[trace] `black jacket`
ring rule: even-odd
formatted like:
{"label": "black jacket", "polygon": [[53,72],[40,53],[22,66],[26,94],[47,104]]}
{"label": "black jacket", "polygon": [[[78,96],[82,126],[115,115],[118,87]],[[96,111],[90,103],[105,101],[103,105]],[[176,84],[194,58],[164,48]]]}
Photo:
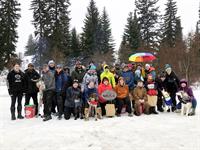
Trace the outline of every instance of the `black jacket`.
{"label": "black jacket", "polygon": [[176,93],[177,92],[179,87],[180,81],[174,72],[172,71],[170,75],[166,74],[166,79],[165,80],[166,84],[166,88],[169,93]]}
{"label": "black jacket", "polygon": [[76,89],[72,87],[69,87],[66,92],[66,96],[65,105],[67,107],[71,107],[71,108],[75,107],[75,99],[80,99],[81,102],[81,92],[80,88],[76,88]]}
{"label": "black jacket", "polygon": [[26,93],[28,94],[37,93],[39,91],[37,87],[36,86],[36,79],[37,81],[40,77],[39,73],[33,69],[32,71],[31,71],[27,69],[26,71],[25,69],[25,74],[26,88]]}
{"label": "black jacket", "polygon": [[9,72],[7,76],[7,81],[8,91],[10,95],[12,95],[18,93],[25,93],[25,80],[24,73],[21,71],[17,72],[13,70]]}

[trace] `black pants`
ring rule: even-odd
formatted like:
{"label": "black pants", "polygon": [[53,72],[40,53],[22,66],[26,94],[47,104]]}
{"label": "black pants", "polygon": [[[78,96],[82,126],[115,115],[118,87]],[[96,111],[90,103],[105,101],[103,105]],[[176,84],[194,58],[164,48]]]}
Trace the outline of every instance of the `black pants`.
{"label": "black pants", "polygon": [[64,110],[63,111],[64,107],[63,102],[63,98],[61,94],[61,92],[56,92],[56,102],[59,115],[60,117],[62,115]]}
{"label": "black pants", "polygon": [[67,120],[69,120],[71,116],[72,113],[75,117],[75,112],[73,107],[65,107],[64,114],[64,118]]}
{"label": "black pants", "polygon": [[128,105],[126,106],[126,110],[128,113],[132,113],[131,105],[131,101],[130,101],[129,97],[127,97],[123,99],[116,99],[117,113],[120,114],[121,114],[121,113],[123,106],[124,105]]}
{"label": "black pants", "polygon": [[99,103],[101,108],[102,114],[102,116],[105,116],[106,115],[106,111],[105,107],[107,103],[107,102],[103,103]]}
{"label": "black pants", "polygon": [[56,108],[57,104],[56,99],[56,92],[54,90],[52,98],[52,104],[51,111],[52,113],[56,113]]}
{"label": "black pants", "polygon": [[11,97],[11,108],[10,106],[11,115],[14,115],[15,113],[15,108],[16,100],[18,104],[17,107],[18,114],[20,114],[21,116],[22,106],[22,101],[23,93],[17,92],[18,93],[14,93]]}
{"label": "black pants", "polygon": [[51,110],[52,106],[53,98],[55,92],[52,90],[46,90],[48,91],[44,91],[43,95],[44,105],[44,115],[46,116],[50,116],[51,114]]}
{"label": "black pants", "polygon": [[170,96],[172,100],[172,109],[175,109],[177,104],[176,101],[176,92],[172,92],[171,91]]}
{"label": "black pants", "polygon": [[36,109],[35,115],[39,114],[38,113],[38,102],[37,93],[34,93],[30,94],[26,94],[25,97],[25,105],[29,105],[31,97],[33,100],[33,102],[35,106],[35,111]]}
{"label": "black pants", "polygon": [[157,106],[158,109],[162,109],[163,103],[163,101],[162,94],[158,94],[157,105]]}

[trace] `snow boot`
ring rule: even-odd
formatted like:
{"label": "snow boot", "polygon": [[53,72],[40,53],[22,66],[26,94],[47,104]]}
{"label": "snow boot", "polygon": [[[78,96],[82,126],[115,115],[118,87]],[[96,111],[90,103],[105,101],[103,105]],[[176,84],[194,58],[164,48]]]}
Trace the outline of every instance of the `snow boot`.
{"label": "snow boot", "polygon": [[195,114],[195,108],[192,108],[192,111],[187,115],[190,116],[194,116]]}
{"label": "snow boot", "polygon": [[19,107],[17,108],[18,114],[17,118],[19,119],[23,119],[25,118],[21,115],[22,107]]}
{"label": "snow boot", "polygon": [[128,114],[129,117],[133,117],[133,114],[131,113]]}
{"label": "snow boot", "polygon": [[43,121],[47,121],[52,119],[52,117],[50,116],[48,116],[44,118]]}
{"label": "snow boot", "polygon": [[16,120],[15,112],[15,108],[13,107],[10,108],[11,112],[11,120]]}
{"label": "snow boot", "polygon": [[158,110],[160,112],[164,112],[164,109],[161,107],[159,107]]}
{"label": "snow boot", "polygon": [[155,109],[155,107],[152,107],[152,109],[151,113],[154,114],[158,114],[158,113]]}

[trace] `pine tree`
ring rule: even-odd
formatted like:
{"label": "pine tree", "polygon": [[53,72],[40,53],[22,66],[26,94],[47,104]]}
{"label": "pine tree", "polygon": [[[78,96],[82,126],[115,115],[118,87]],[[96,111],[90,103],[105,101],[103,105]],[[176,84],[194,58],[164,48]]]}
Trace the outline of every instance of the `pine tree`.
{"label": "pine tree", "polygon": [[176,20],[175,33],[175,39],[174,39],[176,43],[175,44],[178,42],[183,42],[183,35],[182,30],[181,21],[178,17]]}
{"label": "pine tree", "polygon": [[17,32],[17,23],[20,17],[20,13],[19,15],[20,9],[20,5],[17,0],[1,0],[0,5],[0,27],[0,43],[1,51],[0,49],[1,54],[0,56],[1,64],[0,69],[1,69],[7,64],[11,57],[15,55],[16,45],[18,37]]}
{"label": "pine tree", "polygon": [[140,29],[142,44],[142,46],[149,48],[153,48],[158,45],[158,29],[157,29],[159,18],[160,16],[158,15],[159,11],[159,7],[156,7],[158,0],[137,0],[135,1],[136,9],[138,14],[138,18]]}
{"label": "pine tree", "polygon": [[30,56],[28,55],[33,55],[37,52],[36,51],[37,46],[35,41],[32,35],[33,34],[29,35],[28,41],[26,46],[25,49],[26,47],[25,55]]}
{"label": "pine tree", "polygon": [[140,45],[140,31],[138,21],[137,15],[135,10],[134,15],[134,17],[132,12],[129,13],[129,17],[127,19],[127,25],[126,25],[123,37],[123,43],[125,43],[129,45],[132,50],[137,50]]}
{"label": "pine tree", "polygon": [[199,7],[199,11],[198,9],[199,15],[199,19],[196,24],[196,34],[200,34],[200,5]]}
{"label": "pine tree", "polygon": [[176,32],[176,27],[178,22],[176,21],[180,18],[176,16],[177,14],[177,9],[176,2],[173,1],[175,0],[168,0],[167,4],[165,4],[166,6],[164,17],[163,35],[163,39],[162,42],[166,43],[169,47],[173,47],[175,46]]}
{"label": "pine tree", "polygon": [[76,57],[78,57],[79,56],[81,51],[80,50],[80,44],[79,35],[78,37],[77,32],[75,28],[73,28],[71,32],[71,47],[70,45],[71,54]]}
{"label": "pine tree", "polygon": [[109,51],[110,49],[111,51],[114,50],[114,45],[113,41],[112,36],[110,25],[110,21],[108,17],[108,15],[106,11],[105,7],[104,7],[101,19],[102,33],[101,32],[102,38],[102,45],[100,51],[101,49],[101,53],[105,53]]}
{"label": "pine tree", "polygon": [[50,23],[50,27],[51,31],[50,36],[51,51],[59,51],[64,53],[66,57],[69,53],[70,44],[70,33],[69,29],[70,25],[70,20],[69,16],[70,12],[68,9],[69,9],[70,4],[69,0],[49,0],[47,3],[48,8],[47,9],[49,13]]}
{"label": "pine tree", "polygon": [[87,55],[91,55],[98,51],[100,47],[101,43],[101,40],[98,39],[101,38],[101,23],[98,8],[97,10],[96,3],[95,4],[94,0],[91,0],[89,5],[87,9],[87,12],[86,17],[84,21],[84,24],[82,36],[82,43],[83,47],[82,48],[85,54]]}

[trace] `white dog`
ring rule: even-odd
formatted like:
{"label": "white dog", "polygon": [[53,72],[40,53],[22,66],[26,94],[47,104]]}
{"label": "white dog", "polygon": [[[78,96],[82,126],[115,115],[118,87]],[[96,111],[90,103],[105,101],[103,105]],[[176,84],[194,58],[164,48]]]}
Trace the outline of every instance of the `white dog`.
{"label": "white dog", "polygon": [[167,112],[167,110],[171,110],[169,111],[172,112],[172,100],[168,92],[167,93],[164,89],[161,91],[163,96],[164,100],[165,107],[164,108],[165,112]]}
{"label": "white dog", "polygon": [[43,101],[43,92],[45,89],[45,85],[43,80],[39,79],[36,83],[37,88],[38,86],[39,92],[39,98],[38,111],[38,115],[42,115],[40,113],[40,111],[42,107]]}
{"label": "white dog", "polygon": [[192,107],[192,103],[188,100],[190,100],[190,96],[185,92],[184,91],[180,91],[176,93],[176,98],[177,102],[181,102],[181,106],[182,104],[181,109],[181,115],[184,115],[184,113],[187,117],[190,112]]}

